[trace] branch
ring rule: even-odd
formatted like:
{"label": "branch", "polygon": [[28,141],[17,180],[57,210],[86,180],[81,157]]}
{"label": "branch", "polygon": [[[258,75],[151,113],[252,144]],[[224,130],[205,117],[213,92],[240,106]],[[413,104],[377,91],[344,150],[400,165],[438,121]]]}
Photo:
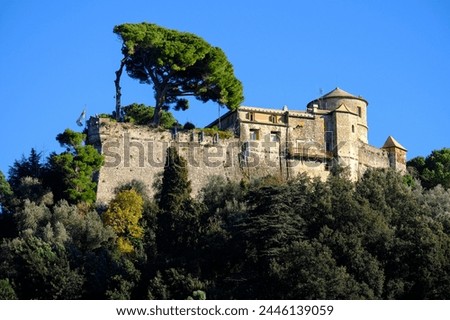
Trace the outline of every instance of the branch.
{"label": "branch", "polygon": [[180,92],[178,93],[172,93],[174,94],[168,93],[167,95],[171,97],[175,97],[180,96],[178,97],[187,96],[195,96],[195,93],[193,92]]}
{"label": "branch", "polygon": [[124,57],[121,61],[119,69],[116,72],[115,70],[116,78],[114,81],[116,93],[115,97],[116,101],[116,107],[115,105],[116,113],[116,120],[119,121],[121,120],[120,114],[121,104],[121,90],[120,81],[124,66],[125,66],[125,62],[127,57]]}

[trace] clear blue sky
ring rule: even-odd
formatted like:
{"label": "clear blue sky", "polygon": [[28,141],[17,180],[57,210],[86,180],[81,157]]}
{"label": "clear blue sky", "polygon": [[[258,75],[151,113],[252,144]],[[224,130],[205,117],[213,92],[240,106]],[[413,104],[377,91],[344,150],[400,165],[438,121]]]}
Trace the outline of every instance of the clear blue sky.
{"label": "clear blue sky", "polygon": [[[78,129],[75,122],[86,104],[87,115],[112,111],[114,107],[114,71],[119,67],[121,43],[111,31],[115,25],[128,22],[151,22],[166,27],[194,33],[224,50],[244,85],[245,105],[278,108],[288,104],[290,109],[305,109],[307,103],[337,86],[369,101],[369,142],[379,148],[390,134],[409,150],[408,158],[429,154],[432,150],[450,146],[449,124],[450,114],[450,1],[445,1],[244,1],[184,1],[180,0],[162,1],[84,1],[30,1],[0,0],[0,32],[2,39],[0,54],[0,95],[1,109],[0,170],[6,174],[10,165],[23,154],[28,155],[32,147],[46,155],[53,151],[61,151],[54,137],[66,128]],[[176,113],[179,122],[191,121],[202,127],[218,117],[217,105],[195,102],[189,111]],[[136,102],[154,105],[151,87],[123,76],[123,105]]]}

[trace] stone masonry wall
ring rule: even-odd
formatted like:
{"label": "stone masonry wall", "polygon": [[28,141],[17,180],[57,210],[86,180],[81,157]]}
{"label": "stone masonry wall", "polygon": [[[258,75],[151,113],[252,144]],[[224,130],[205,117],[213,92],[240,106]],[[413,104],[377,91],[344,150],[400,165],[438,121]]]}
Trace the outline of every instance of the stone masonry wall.
{"label": "stone masonry wall", "polygon": [[[154,129],[149,127],[117,122],[103,118],[91,118],[88,123],[88,142],[96,147],[105,156],[105,163],[98,173],[97,202],[106,204],[113,198],[117,187],[137,179],[146,185],[148,194],[153,195],[155,191],[153,185],[160,180],[164,168],[166,149],[170,146],[176,147],[180,155],[187,159],[189,177],[195,197],[212,176],[220,175],[232,181],[249,180],[271,175],[287,180],[303,173],[325,180],[329,174],[329,166],[332,161],[324,151],[323,122],[311,119],[300,119],[303,126],[295,126],[289,133],[296,147],[302,146],[299,154],[287,155],[287,150],[292,147],[292,142],[286,140],[286,127],[279,126],[279,141],[273,141],[273,127],[259,126],[260,134],[257,141],[251,140],[244,134],[255,126],[249,123],[242,126],[239,138],[220,139],[202,134],[198,131],[179,131],[175,136],[171,130]],[[350,168],[356,171],[359,178],[368,167],[389,167],[389,155],[387,151],[360,142],[355,147],[359,149],[357,168]],[[314,128],[308,128],[314,124]]]}
{"label": "stone masonry wall", "polygon": [[90,118],[88,128],[88,142],[94,145],[105,157],[105,163],[101,168],[98,175],[97,202],[106,204],[113,198],[117,187],[135,180],[141,181],[146,185],[148,194],[153,195],[155,191],[153,186],[159,179],[164,169],[166,149],[170,146],[175,146],[180,154],[187,160],[189,175],[194,195],[196,195],[212,176],[220,175],[233,181],[249,180],[269,175],[278,176],[283,179],[292,178],[303,172],[326,179],[328,172],[325,168],[325,163],[307,159],[286,159],[283,152],[280,148],[279,142],[269,141],[264,137],[259,141],[251,141],[241,142],[239,138],[232,138],[218,141],[213,137],[204,135],[201,142],[199,133],[191,131],[179,132],[175,139],[171,130],[162,130],[125,123],[120,123],[102,118]]}
{"label": "stone masonry wall", "polygon": [[361,177],[368,168],[388,168],[390,165],[388,152],[382,149],[377,148],[373,146],[360,142],[359,147],[359,165],[358,176]]}
{"label": "stone masonry wall", "polygon": [[239,162],[240,151],[240,144],[237,138],[215,141],[214,137],[203,135],[203,140],[199,142],[200,134],[192,132],[179,132],[175,140],[170,130],[153,129],[145,126],[137,126],[132,124],[120,123],[101,118],[90,120],[88,132],[89,140],[105,157],[105,163],[98,174],[97,203],[108,203],[114,195],[116,188],[135,179],[143,182],[147,187],[147,191],[150,195],[154,194],[153,184],[159,180],[164,168],[166,149],[170,146],[175,146],[179,152],[188,162],[189,178],[192,184],[193,194],[197,194],[201,188],[208,180],[210,176],[220,175],[239,182],[243,177]]}

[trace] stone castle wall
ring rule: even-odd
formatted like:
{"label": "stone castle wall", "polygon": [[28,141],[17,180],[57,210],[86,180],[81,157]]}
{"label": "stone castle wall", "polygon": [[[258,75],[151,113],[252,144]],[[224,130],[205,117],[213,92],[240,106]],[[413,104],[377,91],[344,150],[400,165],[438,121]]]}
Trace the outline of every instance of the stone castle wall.
{"label": "stone castle wall", "polygon": [[198,194],[202,187],[207,183],[211,176],[222,176],[233,181],[258,178],[270,175],[288,179],[304,172],[325,180],[329,173],[324,162],[314,158],[296,158],[288,159],[285,154],[280,148],[280,143],[266,140],[242,142],[239,138],[219,139],[192,131],[182,131],[177,133],[175,138],[171,130],[154,129],[144,126],[140,126],[127,123],[119,123],[103,118],[90,118],[88,125],[88,142],[96,147],[105,156],[105,162],[98,174],[97,203],[107,203],[113,198],[117,188],[134,180],[142,181],[146,185],[148,194],[153,195],[155,191],[153,187],[159,180],[164,169],[166,149],[170,146],[176,147],[180,155],[187,160],[189,176],[194,195]]}
{"label": "stone castle wall", "polygon": [[203,141],[199,141],[199,134],[192,132],[179,132],[174,140],[173,133],[169,130],[153,129],[145,126],[141,126],[125,123],[119,123],[105,119],[91,118],[88,127],[88,141],[96,147],[105,157],[105,163],[100,170],[98,176],[97,199],[98,203],[107,203],[114,195],[116,188],[133,180],[140,180],[147,186],[147,190],[150,195],[154,194],[153,186],[160,178],[160,174],[164,171],[166,149],[170,146],[175,146],[188,163],[189,176],[194,194],[198,193],[201,188],[208,180],[211,175],[222,175],[238,182],[243,177],[239,162],[240,145],[238,139],[234,138],[216,141],[212,136],[203,136]]}
{"label": "stone castle wall", "polygon": [[386,150],[380,149],[370,145],[360,142],[359,147],[359,161],[358,176],[361,177],[368,168],[388,168],[390,165],[388,152]]}
{"label": "stone castle wall", "polygon": [[[158,129],[126,123],[120,123],[104,118],[91,118],[88,123],[88,143],[92,144],[105,156],[105,162],[98,174],[97,202],[106,204],[113,198],[117,188],[134,180],[143,181],[150,196],[154,194],[154,184],[160,181],[165,163],[166,149],[171,146],[176,147],[180,155],[186,158],[193,195],[197,195],[203,186],[209,181],[210,177],[220,175],[232,181],[250,180],[270,175],[286,180],[303,173],[325,180],[329,174],[329,168],[334,161],[332,152],[325,151],[323,135],[324,123],[322,119],[298,119],[298,124],[292,127],[280,126],[277,130],[279,135],[278,140],[273,141],[274,126],[256,125],[250,123],[242,125],[239,137],[224,139],[200,133],[198,130],[181,131],[176,134],[171,130]],[[374,147],[360,141],[351,147],[358,150],[356,163],[347,163],[356,178],[360,177],[367,168],[386,168],[392,166],[388,151]],[[259,129],[258,141],[250,140],[245,134],[254,127]]]}

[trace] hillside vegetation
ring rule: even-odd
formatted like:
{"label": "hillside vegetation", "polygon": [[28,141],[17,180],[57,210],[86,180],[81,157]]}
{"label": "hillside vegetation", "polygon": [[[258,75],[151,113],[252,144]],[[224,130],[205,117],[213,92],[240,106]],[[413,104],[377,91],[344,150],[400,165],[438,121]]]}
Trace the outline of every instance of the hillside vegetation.
{"label": "hillside vegetation", "polygon": [[281,182],[275,177],[237,183],[213,176],[197,198],[192,198],[185,161],[174,148],[168,148],[168,159],[154,198],[149,198],[141,181],[132,181],[116,190],[116,196],[107,207],[96,207],[94,174],[102,163],[102,157],[91,147],[84,144],[82,134],[67,130],[57,138],[66,150],[60,154],[53,153],[45,162],[35,150],[12,165],[7,178],[0,173],[0,299],[308,299],[447,299],[450,291],[450,191],[440,185],[448,186],[449,167],[445,160],[450,149],[438,150],[432,160],[413,159],[410,165],[415,168],[414,174],[403,176],[391,170],[368,170],[358,182],[349,182],[344,170],[336,169],[325,183],[302,175],[288,182]]}

